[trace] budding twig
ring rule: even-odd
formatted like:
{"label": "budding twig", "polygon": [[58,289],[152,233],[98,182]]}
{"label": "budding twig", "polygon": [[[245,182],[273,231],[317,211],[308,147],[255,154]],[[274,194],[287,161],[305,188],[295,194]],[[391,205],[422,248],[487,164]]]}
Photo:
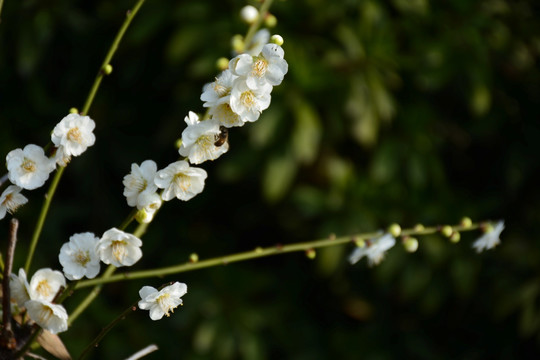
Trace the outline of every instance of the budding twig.
{"label": "budding twig", "polygon": [[2,286],[3,296],[2,302],[3,310],[3,324],[1,336],[1,347],[13,350],[16,348],[16,341],[13,334],[11,323],[11,311],[10,300],[11,298],[9,282],[10,284],[10,275],[12,271],[13,259],[17,240],[18,220],[13,218],[10,224],[10,234],[6,256]]}

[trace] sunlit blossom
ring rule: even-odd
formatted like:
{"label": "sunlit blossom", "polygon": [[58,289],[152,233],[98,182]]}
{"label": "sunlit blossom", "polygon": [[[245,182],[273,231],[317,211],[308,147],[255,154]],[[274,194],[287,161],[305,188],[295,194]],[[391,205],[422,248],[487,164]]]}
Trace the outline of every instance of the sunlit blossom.
{"label": "sunlit blossom", "polygon": [[134,207],[135,205],[139,209],[145,206],[141,204],[141,194],[156,193],[157,187],[153,181],[157,171],[157,164],[152,160],[144,160],[139,167],[135,162],[131,166],[131,173],[125,176],[123,180],[123,185],[125,186],[123,194],[126,197],[128,205]]}
{"label": "sunlit blossom", "polygon": [[96,246],[96,251],[101,260],[106,264],[111,264],[117,267],[126,266],[130,266],[136,263],[142,256],[142,251],[140,248],[142,245],[142,241],[133,235],[115,228],[113,228],[106,231]]}
{"label": "sunlit blossom", "polygon": [[178,306],[182,304],[182,300],[181,297],[187,293],[187,284],[176,282],[174,284],[167,286],[160,290],[158,290],[150,286],[145,286],[140,289],[139,294],[142,298],[138,303],[139,308],[143,310],[149,310],[149,315],[152,320],[158,320],[164,316],[169,316],[174,310]]}
{"label": "sunlit blossom", "polygon": [[96,245],[99,240],[93,233],[87,232],[72,235],[69,240],[69,242],[64,243],[60,249],[59,260],[63,267],[63,271],[67,279],[72,280],[78,280],[86,276],[89,279],[93,278],[99,273],[100,267],[100,259],[96,252]]}
{"label": "sunlit blossom", "polygon": [[366,241],[364,246],[359,247],[355,248],[353,252],[349,255],[349,262],[353,264],[357,263],[362,257],[366,256],[368,259],[368,263],[370,266],[379,264],[382,260],[384,258],[385,252],[394,246],[396,242],[395,238],[391,234],[387,233],[380,237]]}
{"label": "sunlit blossom", "polygon": [[203,191],[205,180],[207,177],[207,172],[203,169],[189,166],[187,161],[182,160],[171,164],[164,169],[157,172],[154,182],[159,188],[164,189],[162,194],[162,198],[165,202],[176,197],[180,200],[187,201]]}
{"label": "sunlit blossom", "polygon": [[95,136],[93,133],[95,126],[95,122],[90,117],[81,115],[74,113],[70,113],[61,120],[54,128],[51,136],[51,140],[58,149],[57,152],[63,154],[62,158],[68,158],[72,156],[79,156],[89,147],[95,143]]}
{"label": "sunlit blossom", "polygon": [[17,149],[10,151],[6,157],[6,163],[9,174],[8,176],[10,181],[14,184],[24,189],[31,190],[41,187],[48,178],[50,173],[55,169],[55,163],[54,159],[49,159],[45,154],[43,148],[33,144],[29,144],[24,147],[24,149]]}
{"label": "sunlit blossom", "polygon": [[0,219],[3,219],[7,213],[13,214],[19,207],[27,203],[28,199],[20,193],[22,189],[19,187],[14,185],[10,185],[4,190],[0,196]]}
{"label": "sunlit blossom", "polygon": [[54,304],[48,301],[42,300],[28,300],[25,304],[29,317],[40,326],[51,333],[55,334],[66,331],[68,328],[67,319],[68,321],[68,315],[64,307],[59,304]]}

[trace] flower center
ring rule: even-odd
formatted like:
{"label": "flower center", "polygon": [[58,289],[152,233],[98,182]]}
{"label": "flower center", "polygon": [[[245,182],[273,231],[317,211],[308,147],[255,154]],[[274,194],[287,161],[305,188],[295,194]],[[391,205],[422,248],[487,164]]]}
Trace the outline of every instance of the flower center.
{"label": "flower center", "polygon": [[174,176],[173,181],[181,190],[186,191],[190,186],[191,185],[189,176],[184,175],[186,174],[179,173]]}
{"label": "flower center", "polygon": [[219,97],[223,97],[227,95],[229,93],[229,89],[219,83],[217,78],[216,77],[213,88],[216,93]]}
{"label": "flower center", "polygon": [[48,297],[51,295],[51,291],[52,291],[51,287],[48,281],[46,280],[41,280],[36,287],[36,291],[42,296],[47,298]]}
{"label": "flower center", "polygon": [[113,256],[120,262],[123,260],[126,255],[126,242],[122,240],[113,240],[111,245],[112,251]]}
{"label": "flower center", "polygon": [[82,266],[86,266],[86,265],[90,260],[89,252],[88,251],[84,251],[80,250],[75,254],[75,261],[78,263]]}
{"label": "flower center", "polygon": [[174,307],[169,299],[171,295],[166,293],[158,297],[157,302],[162,310],[163,310],[166,316],[168,317],[170,316],[169,312],[173,313],[174,311]]}
{"label": "flower center", "polygon": [[249,108],[249,109],[255,105],[255,96],[252,91],[248,91],[250,90],[243,92],[240,97],[240,101],[244,104],[245,107]]}
{"label": "flower center", "polygon": [[25,157],[21,167],[27,172],[35,172],[36,170],[36,163],[33,161]]}
{"label": "flower center", "polygon": [[72,128],[68,131],[67,136],[68,140],[80,143],[82,142],[82,138],[81,133],[78,127],[73,127],[75,128]]}
{"label": "flower center", "polygon": [[260,78],[264,77],[268,67],[268,65],[267,61],[261,58],[259,58],[253,65],[252,71],[252,75]]}

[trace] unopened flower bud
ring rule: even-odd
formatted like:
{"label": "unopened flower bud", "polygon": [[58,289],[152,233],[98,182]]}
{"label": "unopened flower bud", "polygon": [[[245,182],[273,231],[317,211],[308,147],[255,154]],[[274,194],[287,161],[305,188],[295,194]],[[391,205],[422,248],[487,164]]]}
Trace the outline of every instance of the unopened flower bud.
{"label": "unopened flower bud", "polygon": [[228,59],[224,57],[220,57],[216,62],[216,66],[218,70],[222,71],[228,68],[229,66],[229,59]]}
{"label": "unopened flower bud", "polygon": [[450,237],[450,241],[453,243],[458,243],[460,240],[460,233],[458,232],[453,232],[451,236]]}
{"label": "unopened flower bud", "polygon": [[254,23],[257,19],[259,15],[259,11],[253,6],[249,5],[246,5],[241,9],[240,14],[241,19],[248,24],[250,24]]}
{"label": "unopened flower bud", "polygon": [[453,231],[452,227],[448,225],[446,225],[442,227],[440,231],[442,235],[449,238],[452,235]]}
{"label": "unopened flower bud", "polygon": [[154,212],[149,212],[143,208],[136,212],[135,219],[138,223],[149,223],[153,220]]}
{"label": "unopened flower bud", "polygon": [[283,45],[284,41],[283,37],[277,34],[271,35],[270,42],[278,45],[281,46]]}
{"label": "unopened flower bud", "polygon": [[310,249],[306,250],[306,256],[310,259],[315,259],[316,255],[316,251],[313,249]]}
{"label": "unopened flower bud", "polygon": [[361,248],[366,246],[366,243],[364,239],[360,238],[356,239],[355,238],[354,242],[356,246]]}
{"label": "unopened flower bud", "polygon": [[182,143],[182,138],[179,138],[175,143],[175,147],[179,149],[181,147]]}
{"label": "unopened flower bud", "polygon": [[78,114],[79,112],[77,108],[73,107],[71,109],[70,107],[69,113],[74,114]]}
{"label": "unopened flower bud", "polygon": [[425,229],[424,225],[420,224],[417,224],[416,226],[415,224],[414,231],[419,232],[421,232],[425,230]]}
{"label": "unopened flower bud", "polygon": [[244,49],[245,46],[243,36],[238,34],[236,35],[234,35],[231,40],[231,46],[233,50],[239,53],[241,53]]}
{"label": "unopened flower bud", "polygon": [[418,246],[419,244],[417,239],[413,237],[405,237],[403,240],[403,245],[406,251],[410,253],[414,253],[418,248]]}
{"label": "unopened flower bud", "polygon": [[395,223],[392,223],[388,228],[388,232],[394,237],[398,237],[401,233],[401,228],[399,224]]}
{"label": "unopened flower bud", "polygon": [[275,27],[277,24],[277,18],[273,15],[268,13],[264,20],[266,27],[271,28]]}
{"label": "unopened flower bud", "polygon": [[102,70],[105,75],[110,75],[112,73],[113,69],[111,65],[109,64],[108,64],[104,66]]}
{"label": "unopened flower bud", "polygon": [[460,225],[466,228],[473,226],[472,225],[472,220],[468,217],[463,217],[461,220]]}
{"label": "unopened flower bud", "polygon": [[197,253],[192,253],[189,258],[189,260],[191,263],[195,263],[198,262],[199,258]]}

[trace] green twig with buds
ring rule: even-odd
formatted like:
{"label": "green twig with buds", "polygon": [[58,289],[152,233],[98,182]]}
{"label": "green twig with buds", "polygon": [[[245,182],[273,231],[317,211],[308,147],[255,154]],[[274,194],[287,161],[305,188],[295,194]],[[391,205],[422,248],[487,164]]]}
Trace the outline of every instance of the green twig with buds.
{"label": "green twig with buds", "polygon": [[[354,243],[360,246],[364,245],[365,240],[381,237],[381,232],[370,232],[358,234],[336,237],[332,235],[327,238],[313,241],[283,245],[279,244],[271,247],[261,248],[259,247],[253,250],[199,261],[197,256],[192,256],[192,260],[186,263],[168,267],[117,274],[110,276],[105,276],[95,279],[79,281],[75,287],[76,289],[108,283],[121,281],[165,276],[175,274],[243,261],[258,258],[293,252],[305,252],[307,256],[313,258],[315,249],[345,244],[350,243]],[[415,226],[414,228],[401,230],[399,226],[395,224],[390,226],[388,230],[394,237],[400,237],[405,241],[411,237],[439,233],[450,238],[454,234],[459,234],[460,232],[476,230],[484,226],[484,223],[473,223],[466,217],[461,224],[452,226],[448,225],[444,226],[425,227],[420,225]],[[452,233],[448,236],[448,228]]]}

